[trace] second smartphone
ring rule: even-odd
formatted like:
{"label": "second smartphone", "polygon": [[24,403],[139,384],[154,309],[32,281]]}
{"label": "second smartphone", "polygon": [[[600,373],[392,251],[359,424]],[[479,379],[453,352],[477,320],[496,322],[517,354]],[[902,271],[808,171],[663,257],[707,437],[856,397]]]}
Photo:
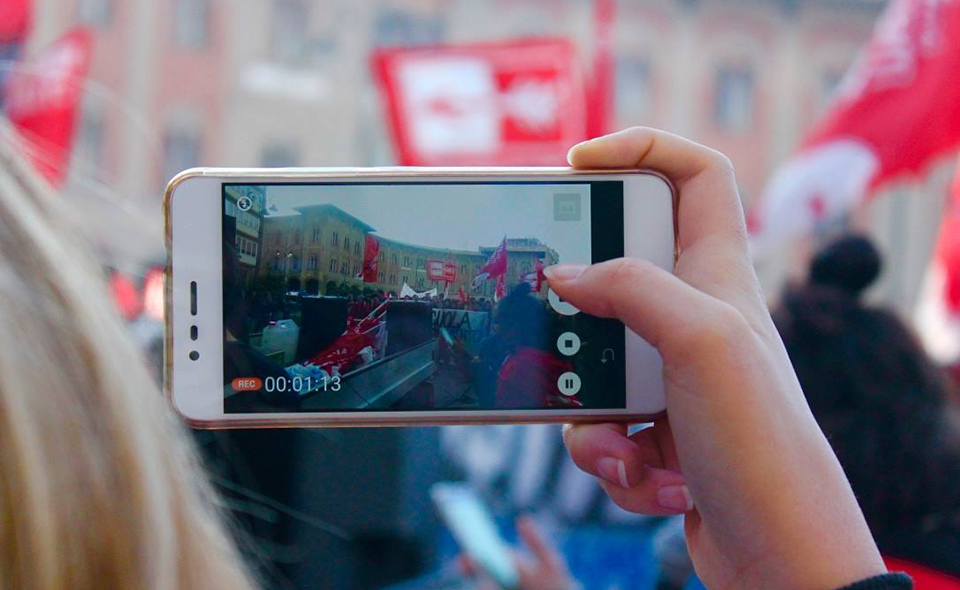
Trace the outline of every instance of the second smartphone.
{"label": "second smartphone", "polygon": [[664,411],[664,394],[658,352],[617,321],[589,316],[556,295],[542,269],[558,263],[596,263],[625,256],[643,258],[672,271],[675,256],[674,191],[660,176],[641,172],[577,172],[566,169],[359,169],[270,170],[195,169],[173,179],[165,197],[168,256],[166,387],[176,409],[195,427],[341,426],[647,419]]}

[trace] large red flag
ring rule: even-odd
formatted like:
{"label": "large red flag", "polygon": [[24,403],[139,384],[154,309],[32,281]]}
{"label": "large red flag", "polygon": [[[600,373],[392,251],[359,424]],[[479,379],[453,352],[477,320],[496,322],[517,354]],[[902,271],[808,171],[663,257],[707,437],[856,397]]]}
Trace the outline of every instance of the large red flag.
{"label": "large red flag", "polygon": [[506,274],[508,262],[507,240],[506,235],[500,244],[474,278],[471,285],[476,288],[488,280],[500,277]]}
{"label": "large red flag", "polygon": [[949,203],[942,220],[932,260],[925,275],[916,312],[915,323],[924,346],[933,358],[944,365],[953,365],[960,362],[960,168],[953,184]]}
{"label": "large red flag", "polygon": [[366,283],[374,283],[378,282],[379,259],[379,252],[380,246],[379,241],[373,234],[367,233],[365,238],[364,255],[362,274],[363,281]]}
{"label": "large red flag", "polygon": [[748,218],[754,250],[762,252],[777,241],[811,232],[820,223],[839,216],[867,198],[879,185],[900,175],[920,173],[934,158],[955,149],[960,143],[960,38],[960,0],[893,0],[880,18],[870,40],[841,83],[836,99],[818,125],[803,141],[799,153],[778,170]]}
{"label": "large red flag", "polygon": [[20,42],[30,27],[32,12],[31,0],[2,0],[0,3],[0,43]]}
{"label": "large red flag", "polygon": [[546,280],[543,263],[539,259],[535,259],[535,270],[522,275],[521,280],[529,284],[533,293],[539,293],[542,285]]}
{"label": "large red flag", "polygon": [[29,155],[38,171],[54,186],[62,184],[67,172],[74,134],[76,112],[91,58],[92,36],[86,29],[75,29],[61,38],[45,51],[35,63],[17,68],[7,80],[4,102],[9,119],[28,145]]}
{"label": "large red flag", "polygon": [[581,64],[574,45],[567,39],[542,38],[426,47],[401,47],[376,50],[371,65],[379,87],[400,164],[428,166],[449,165],[565,165],[568,147],[586,138],[586,103]]}

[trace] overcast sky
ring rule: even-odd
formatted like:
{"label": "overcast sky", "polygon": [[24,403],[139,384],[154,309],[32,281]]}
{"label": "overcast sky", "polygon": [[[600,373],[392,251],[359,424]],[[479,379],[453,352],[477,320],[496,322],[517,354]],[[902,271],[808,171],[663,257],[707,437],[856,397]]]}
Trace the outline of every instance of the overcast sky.
{"label": "overcast sky", "polygon": [[[374,227],[377,235],[417,245],[474,251],[480,246],[496,246],[505,235],[509,238],[535,237],[556,250],[563,262],[591,262],[589,185],[420,185],[398,184],[389,186],[367,185],[312,186],[296,185],[273,185],[267,187],[267,209],[276,204],[279,214],[292,213],[294,207],[317,204],[332,204]],[[553,220],[554,193],[579,193],[581,197],[581,218],[579,222]]]}

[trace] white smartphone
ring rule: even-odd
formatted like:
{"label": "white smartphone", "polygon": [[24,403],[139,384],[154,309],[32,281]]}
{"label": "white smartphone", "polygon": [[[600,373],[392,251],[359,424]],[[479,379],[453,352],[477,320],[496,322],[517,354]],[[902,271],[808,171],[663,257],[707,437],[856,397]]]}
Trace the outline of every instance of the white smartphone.
{"label": "white smartphone", "polygon": [[561,299],[549,288],[542,269],[557,263],[595,263],[624,256],[644,258],[671,272],[675,261],[675,190],[657,174],[634,171],[584,172],[561,168],[385,169],[193,169],[176,176],[168,186],[164,201],[168,253],[165,384],[175,409],[194,427],[361,426],[468,423],[646,420],[665,410],[661,363],[657,351],[617,321],[588,316]]}
{"label": "white smartphone", "polygon": [[513,590],[519,588],[520,579],[511,550],[498,531],[496,524],[486,507],[473,490],[462,484],[443,482],[431,486],[431,497],[442,519],[462,551],[479,570],[479,574],[491,578],[498,587],[504,590]]}

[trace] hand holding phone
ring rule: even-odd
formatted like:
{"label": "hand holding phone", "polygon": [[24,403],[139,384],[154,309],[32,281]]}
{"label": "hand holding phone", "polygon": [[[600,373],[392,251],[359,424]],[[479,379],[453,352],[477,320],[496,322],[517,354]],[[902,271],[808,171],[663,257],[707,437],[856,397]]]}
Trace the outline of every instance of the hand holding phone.
{"label": "hand holding phone", "polygon": [[653,427],[628,436],[625,425],[574,425],[564,430],[564,439],[576,465],[598,476],[611,499],[626,510],[647,514],[686,514],[687,544],[701,580],[710,588],[838,588],[886,571],[842,469],[809,410],[787,354],[773,324],[748,254],[745,225],[732,166],[722,154],[665,132],[635,128],[580,145],[570,153],[575,167],[650,167],[664,172],[680,189],[678,216],[680,252],[674,276],[639,260],[611,261],[587,267],[560,267],[548,272],[553,288],[588,313],[617,317],[657,347],[664,357],[668,418],[657,419]]}

